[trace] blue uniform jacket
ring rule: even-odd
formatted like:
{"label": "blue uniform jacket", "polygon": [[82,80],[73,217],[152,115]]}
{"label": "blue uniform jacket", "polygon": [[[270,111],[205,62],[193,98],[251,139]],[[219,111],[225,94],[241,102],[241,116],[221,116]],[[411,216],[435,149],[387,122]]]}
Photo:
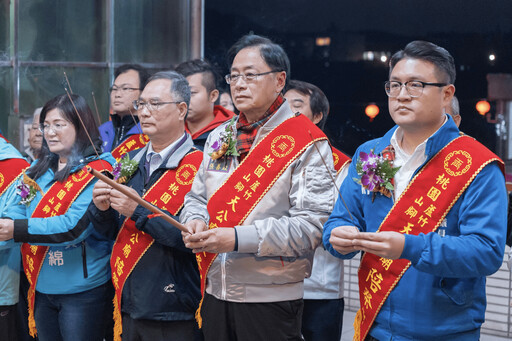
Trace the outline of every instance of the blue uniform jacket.
{"label": "blue uniform jacket", "polygon": [[[0,242],[0,306],[13,305],[18,302],[19,293],[19,275],[21,258],[20,257],[20,246],[12,240]],[[16,193],[17,182],[14,182],[0,197],[0,217],[9,217],[13,216],[18,204],[20,198]],[[17,158],[23,159],[22,155],[10,144],[0,137],[0,160],[12,159]]]}
{"label": "blue uniform jacket", "polygon": [[[104,152],[111,152],[118,145],[113,145],[115,137],[115,130],[114,125],[112,121],[109,121],[102,124],[99,128],[101,138],[103,142],[102,146]],[[141,131],[140,123],[136,123],[138,124],[132,126],[127,132],[120,131],[121,139],[118,144],[126,139],[132,135],[136,134],[140,134],[142,130]],[[123,121],[118,119],[122,125]]]}
{"label": "blue uniform jacket", "polygon": [[[507,205],[507,196],[503,175],[495,161],[483,168],[456,202],[446,217],[446,226],[441,225],[439,229],[444,229],[444,235],[436,233],[405,235],[405,244],[401,258],[409,260],[411,265],[384,303],[370,331],[371,335],[380,340],[478,340],[486,309],[485,277],[498,270],[503,260],[505,241]],[[359,153],[373,151],[378,154],[389,144],[396,126],[383,137],[367,142],[358,148],[346,178],[341,187],[341,193],[355,221],[351,220],[344,206],[339,200],[324,227],[323,241],[327,250],[336,257],[347,259],[352,258],[355,254],[342,255],[335,250],[329,242],[331,231],[338,226],[354,225],[362,231],[375,232],[393,205],[393,200],[379,193],[372,204],[371,194],[362,194],[361,185],[352,180],[358,177],[355,166]],[[451,117],[428,141],[426,147],[427,162],[448,143],[460,134]],[[416,170],[415,174],[421,169],[422,165]]]}
{"label": "blue uniform jacket", "polygon": [[[39,275],[36,287],[36,291],[47,294],[71,294],[81,292],[95,288],[107,282],[110,278],[110,268],[109,264],[112,242],[95,231],[86,214],[89,205],[92,199],[92,192],[96,179],[93,179],[74,201],[65,214],[53,217],[20,219],[15,220],[14,238],[15,242],[25,242],[34,245],[41,245],[50,246]],[[50,169],[36,180],[45,194],[54,182],[54,172]],[[41,198],[41,192],[36,196],[29,206],[19,205],[18,216],[30,217]],[[105,153],[100,156],[106,162],[112,164],[116,161],[109,153]],[[74,168],[73,172],[79,171],[84,165]],[[88,163],[97,157],[87,159]]]}
{"label": "blue uniform jacket", "polygon": [[[201,297],[200,288],[200,280],[195,255],[184,245],[180,231],[158,216],[149,220],[147,216],[153,213],[139,205],[131,217],[138,229],[150,235],[156,240],[141,258],[127,279],[122,292],[121,310],[133,319],[162,320],[160,321],[193,320]],[[154,171],[147,180],[145,166],[147,147],[130,152],[130,158],[139,161],[139,167],[127,184],[137,191],[140,195],[151,187],[164,173],[168,169],[175,169],[181,160],[193,147],[192,139],[187,135],[187,140]],[[114,240],[119,232],[125,218],[111,208],[103,212],[97,209],[92,202],[89,208],[89,214],[96,230]]]}

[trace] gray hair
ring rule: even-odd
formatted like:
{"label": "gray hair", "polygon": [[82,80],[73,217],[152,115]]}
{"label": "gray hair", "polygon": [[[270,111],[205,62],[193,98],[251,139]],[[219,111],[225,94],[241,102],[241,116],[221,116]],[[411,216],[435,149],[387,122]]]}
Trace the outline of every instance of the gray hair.
{"label": "gray hair", "polygon": [[456,96],[454,95],[451,102],[451,109],[452,113],[451,114],[452,116],[456,116],[460,115],[460,107],[459,102]]}
{"label": "gray hair", "polygon": [[161,71],[156,73],[148,79],[147,84],[148,84],[152,81],[160,79],[166,79],[171,81],[171,85],[170,92],[173,96],[175,101],[181,101],[186,103],[188,108],[190,103],[191,91],[188,82],[184,76],[174,71]]}

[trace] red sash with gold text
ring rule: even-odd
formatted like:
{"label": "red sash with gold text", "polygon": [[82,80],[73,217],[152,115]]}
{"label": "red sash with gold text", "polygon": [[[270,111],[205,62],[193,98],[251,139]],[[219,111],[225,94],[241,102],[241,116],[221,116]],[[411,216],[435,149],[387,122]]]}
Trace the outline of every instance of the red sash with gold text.
{"label": "red sash with gold text", "polygon": [[114,149],[111,152],[112,156],[118,161],[120,160],[122,156],[131,151],[137,149],[142,148],[149,142],[149,138],[144,134],[133,134],[121,143]]}
{"label": "red sash with gold text", "polygon": [[[209,228],[226,227],[232,228],[242,224],[247,217],[289,165],[295,160],[315,141],[328,139],[323,132],[302,115],[287,119],[267,135],[251,150],[240,164],[229,177],[208,200],[207,209],[210,217]],[[204,298],[205,293],[207,273],[217,255],[216,253],[203,252],[196,254],[201,280],[201,291]],[[201,304],[196,313],[196,320],[201,328],[202,322],[200,314]],[[308,131],[311,131],[314,141],[311,138]]]}
{"label": "red sash with gold text", "polygon": [[[71,174],[65,182],[55,182],[41,199],[32,214],[31,218],[46,218],[65,214],[75,200],[85,188],[94,178],[84,167],[79,171]],[[49,247],[47,246],[39,246],[23,243],[21,247],[23,267],[30,285],[28,293],[29,322],[29,331],[31,336],[35,337],[37,333],[34,317],[35,289],[39,273],[41,269]],[[88,166],[98,171],[112,171],[112,167],[107,161],[97,160],[88,164]]]}
{"label": "red sash with gold text", "polygon": [[[466,136],[461,136],[451,142],[434,156],[418,173],[411,181],[408,186],[389,212],[381,224],[378,231],[393,231],[405,234],[417,235],[435,232],[454,204],[477,175],[486,165],[494,161],[498,161],[503,171],[503,162],[495,155],[473,138]],[[365,253],[361,261],[358,273],[360,300],[360,308],[356,316],[354,324],[355,331],[354,340],[361,341],[365,339],[378,313],[384,302],[410,265],[410,261],[403,259],[392,260],[383,258],[370,253]]]}
{"label": "red sash with gold text", "polygon": [[[112,281],[115,287],[114,308],[114,340],[121,340],[122,328],[121,306],[122,290],[127,279],[139,261],[153,243],[154,239],[148,234],[137,229],[133,220],[126,218],[120,230],[113,248],[110,262],[112,273]],[[157,207],[168,212],[176,216],[183,206],[185,195],[189,192],[203,157],[203,153],[199,151],[193,151],[185,156],[180,162],[176,169],[167,170],[149,190],[145,194],[143,198]]]}
{"label": "red sash with gold text", "polygon": [[333,155],[334,168],[336,172],[337,175],[347,163],[351,161],[351,158],[343,153],[337,149],[331,146],[331,150]]}
{"label": "red sash with gold text", "polygon": [[4,194],[4,193],[14,182],[21,174],[23,170],[27,169],[29,166],[28,162],[23,159],[14,158],[12,159],[7,159],[0,161],[0,196]]}

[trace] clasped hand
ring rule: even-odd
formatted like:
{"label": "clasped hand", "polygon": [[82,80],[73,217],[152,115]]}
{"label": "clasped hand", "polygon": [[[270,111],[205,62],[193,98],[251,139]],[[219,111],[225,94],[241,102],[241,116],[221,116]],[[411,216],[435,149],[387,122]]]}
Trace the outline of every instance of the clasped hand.
{"label": "clasped hand", "polygon": [[14,225],[14,221],[10,219],[0,219],[0,241],[5,241],[13,238]]}
{"label": "clasped hand", "polygon": [[358,251],[368,252],[387,259],[399,259],[403,251],[405,240],[404,235],[397,232],[388,231],[380,232],[360,232],[355,226],[340,226],[333,229],[329,240],[334,249],[343,254],[347,254]]}
{"label": "clasped hand", "polygon": [[205,223],[200,220],[192,220],[185,224],[185,225],[189,232],[182,232],[182,236],[186,247],[190,249],[195,253],[205,252],[218,253],[230,252],[234,250],[235,242],[235,228],[225,228],[221,227],[212,229],[208,229]]}
{"label": "clasped hand", "polygon": [[[100,180],[98,180],[93,189],[93,201],[95,205],[99,210],[104,211],[111,207],[115,210],[121,214],[126,217],[131,217],[136,208],[138,204],[133,200],[119,191],[111,187],[111,186]],[[122,185],[127,190],[140,197],[136,191],[130,187]]]}

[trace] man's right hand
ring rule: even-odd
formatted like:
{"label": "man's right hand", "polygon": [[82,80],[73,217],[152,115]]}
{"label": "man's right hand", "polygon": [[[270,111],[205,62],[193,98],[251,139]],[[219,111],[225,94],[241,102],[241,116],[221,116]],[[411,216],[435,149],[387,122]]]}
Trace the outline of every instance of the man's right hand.
{"label": "man's right hand", "polygon": [[95,185],[93,189],[93,202],[97,208],[101,211],[105,211],[109,209],[110,205],[110,193],[112,189],[112,187],[100,180],[98,180]]}
{"label": "man's right hand", "polygon": [[331,235],[329,241],[335,250],[344,255],[354,252],[358,251],[361,249],[353,246],[353,239],[357,239],[360,233],[356,227],[352,226],[340,226],[335,228],[331,231]]}
{"label": "man's right hand", "polygon": [[194,219],[184,224],[187,229],[188,232],[182,232],[182,237],[185,244],[188,242],[188,238],[193,234],[207,230],[208,228],[204,221],[203,221],[199,219]]}

